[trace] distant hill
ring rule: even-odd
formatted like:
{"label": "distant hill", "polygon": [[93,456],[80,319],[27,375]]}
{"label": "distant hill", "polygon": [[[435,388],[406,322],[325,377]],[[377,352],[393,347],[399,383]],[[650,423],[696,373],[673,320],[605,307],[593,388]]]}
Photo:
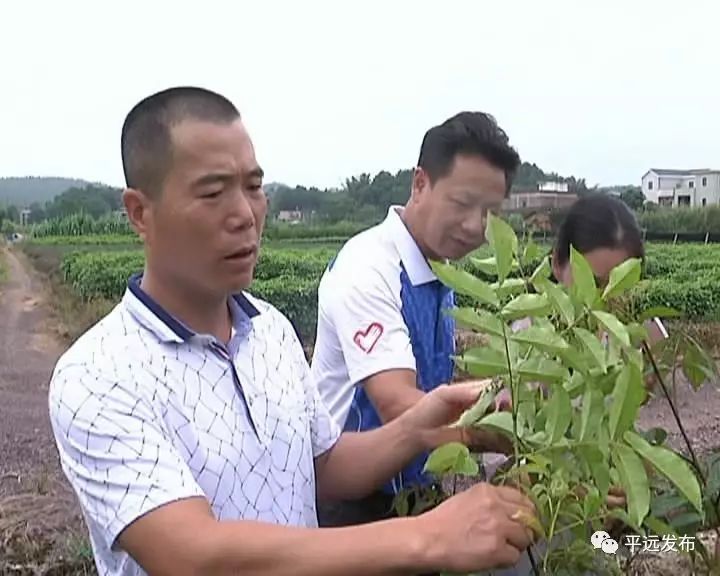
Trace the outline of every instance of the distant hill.
{"label": "distant hill", "polygon": [[91,183],[80,179],[74,179],[54,177],[9,177],[0,179],[0,205],[14,205],[20,207],[26,207],[34,203],[44,204],[63,192],[74,187],[83,188]]}

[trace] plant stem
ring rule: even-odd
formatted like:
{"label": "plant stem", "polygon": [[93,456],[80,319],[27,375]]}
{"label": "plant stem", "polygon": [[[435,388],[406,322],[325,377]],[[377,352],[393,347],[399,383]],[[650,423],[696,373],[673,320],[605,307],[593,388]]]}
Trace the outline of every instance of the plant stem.
{"label": "plant stem", "polygon": [[[510,382],[511,394],[512,415],[513,419],[513,437],[514,463],[515,468],[520,466],[519,449],[519,440],[517,430],[517,425],[518,395],[515,386],[509,349],[508,343],[507,332],[505,323],[502,323],[503,331],[503,335]],[[527,550],[528,557],[533,571],[534,576],[541,576],[535,561],[531,545]]]}
{"label": "plant stem", "polygon": [[503,336],[510,383],[513,426],[513,434],[514,466],[518,467],[520,466],[519,457],[519,452],[517,428],[517,421],[518,401],[516,388],[514,378],[513,376],[512,363],[509,350],[507,332],[505,323],[502,323],[503,331]]}
{"label": "plant stem", "polygon": [[[653,355],[647,342],[643,342],[643,348],[651,363],[654,372],[661,386],[666,399],[667,399],[676,422],[690,454],[693,465],[697,471],[704,489],[707,490],[707,480],[692,447],[691,443],[687,435],[678,412],[672,399],[671,398]],[[718,508],[720,504],[720,493],[714,503],[716,516],[720,515]],[[715,526],[714,530],[720,541],[720,526]],[[675,374],[676,368],[674,364],[673,369],[673,384],[674,388],[673,392],[675,392]]]}
{"label": "plant stem", "polygon": [[[551,542],[554,535],[555,528],[562,504],[565,498],[564,496],[558,501],[556,509],[552,512],[552,518],[548,535],[547,539],[549,544]],[[549,556],[547,553],[543,564],[543,571],[546,572],[547,570],[547,563]]]}
{"label": "plant stem", "polygon": [[533,573],[536,576],[541,576],[532,550],[532,544],[527,550],[528,557],[530,562]]}
{"label": "plant stem", "polygon": [[688,450],[694,466],[698,472],[703,483],[706,483],[704,475],[687,434],[683,425],[675,404],[671,398],[666,385],[658,367],[654,357],[647,342],[643,342],[643,348],[651,363],[654,372],[663,391],[663,393],[669,404],[674,417]]}

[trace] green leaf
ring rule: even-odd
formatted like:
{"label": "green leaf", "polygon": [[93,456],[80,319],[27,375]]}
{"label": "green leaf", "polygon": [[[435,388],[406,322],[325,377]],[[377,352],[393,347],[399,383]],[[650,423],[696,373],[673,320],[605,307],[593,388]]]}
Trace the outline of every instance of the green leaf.
{"label": "green leaf", "polygon": [[637,258],[632,258],[625,261],[611,270],[609,277],[609,281],[602,295],[603,300],[618,297],[628,290],[632,288],[640,281],[642,260]]}
{"label": "green leaf", "polygon": [[625,525],[629,527],[633,530],[635,534],[642,534],[643,532],[640,524],[636,522],[635,518],[623,509],[621,508],[613,508],[608,511],[608,516],[619,520]]}
{"label": "green leaf", "polygon": [[586,258],[571,245],[570,261],[572,276],[572,287],[571,289],[577,300],[589,307],[593,304],[597,296],[597,288],[594,274]]}
{"label": "green leaf", "polygon": [[652,307],[645,310],[639,315],[638,322],[642,323],[657,317],[658,318],[663,318],[681,317],[682,313],[672,308],[661,306]]}
{"label": "green leaf", "polygon": [[524,265],[531,263],[539,257],[541,253],[540,248],[533,240],[532,236],[530,236],[524,248],[522,260]]}
{"label": "green leaf", "polygon": [[708,463],[707,482],[707,486],[706,490],[707,494],[710,498],[716,498],[720,492],[720,455],[715,454]]}
{"label": "green leaf", "polygon": [[597,514],[602,504],[602,498],[599,491],[595,486],[584,484],[587,493],[584,499],[583,506],[583,512],[586,519]]}
{"label": "green leaf", "polygon": [[[489,427],[505,433],[511,437],[514,435],[512,413],[505,411],[500,412],[492,412],[484,417],[476,423],[476,427]],[[520,435],[520,430],[517,431]]]}
{"label": "green leaf", "polygon": [[534,429],[535,422],[536,410],[535,402],[532,400],[524,400],[519,402],[518,407],[517,413],[519,422],[522,417],[522,421],[526,423],[529,428]]}
{"label": "green leaf", "polygon": [[703,522],[702,516],[696,512],[691,511],[686,513],[680,514],[669,519],[669,523],[676,531],[682,535],[689,533],[694,536],[699,530]]}
{"label": "green leaf", "polygon": [[604,398],[600,391],[592,387],[588,387],[584,395],[581,416],[580,441],[583,442],[597,437],[599,430],[599,426],[604,414],[603,406]]}
{"label": "green leaf", "polygon": [[430,261],[431,268],[440,281],[447,286],[453,289],[455,292],[469,296],[481,302],[495,306],[499,306],[499,300],[494,290],[486,283],[467,272],[456,267],[455,265],[442,263],[435,261]]}
{"label": "green leaf", "polygon": [[504,337],[503,323],[499,319],[489,312],[466,307],[454,308],[448,310],[448,314],[456,320],[459,326],[475,330],[481,333]]}
{"label": "green leaf", "polygon": [[558,362],[541,356],[533,356],[523,361],[517,366],[517,374],[529,381],[533,381],[549,383],[559,382],[569,377],[568,370]]}
{"label": "green leaf", "polygon": [[669,480],[688,500],[699,513],[703,512],[701,490],[697,478],[686,461],[670,450],[664,447],[650,445],[641,435],[629,430],[623,436],[625,440],[636,452]]}
{"label": "green leaf", "polygon": [[462,427],[471,426],[483,417],[492,405],[496,395],[492,389],[488,388],[481,393],[481,395],[476,404],[464,412],[453,426]]}
{"label": "green leaf", "polygon": [[671,513],[675,514],[687,505],[687,500],[682,496],[674,492],[669,492],[667,493],[658,495],[651,500],[651,512],[654,516],[661,517],[666,517]]}
{"label": "green leaf", "polygon": [[510,339],[521,344],[525,344],[552,353],[559,353],[568,349],[569,345],[560,335],[551,328],[542,328],[536,325],[533,325],[528,328],[512,335]]}
{"label": "green leaf", "polygon": [[485,236],[496,258],[497,266],[498,279],[500,283],[504,282],[512,268],[514,256],[517,252],[518,244],[517,237],[511,226],[500,218],[491,213],[488,213]]}
{"label": "green leaf", "polygon": [[640,347],[642,343],[648,340],[649,335],[646,327],[641,324],[633,323],[626,326],[629,336],[630,336],[631,346],[636,347]]}
{"label": "green leaf", "polygon": [[497,262],[495,257],[491,257],[482,259],[475,258],[473,257],[469,257],[470,263],[480,271],[488,276],[497,276]]}
{"label": "green leaf", "polygon": [[526,317],[543,316],[549,313],[551,309],[547,296],[540,294],[523,294],[516,297],[504,306],[501,312],[502,317],[507,320],[513,320]]}
{"label": "green leaf", "polygon": [[610,450],[610,435],[608,427],[606,423],[602,422],[599,430],[597,447],[605,456],[609,456]]}
{"label": "green leaf", "polygon": [[598,338],[587,330],[583,328],[575,327],[572,331],[581,342],[583,346],[590,354],[592,358],[603,373],[607,373],[606,356],[605,350]]}
{"label": "green leaf", "polygon": [[676,531],[669,525],[657,518],[653,516],[649,516],[645,518],[644,523],[648,528],[652,535],[655,535],[660,537],[668,535],[672,535],[677,536]]}
{"label": "green leaf", "polygon": [[638,369],[641,373],[644,369],[644,357],[642,351],[639,349],[631,348],[626,351],[626,355],[628,362],[634,364]]}
{"label": "green leaf", "polygon": [[488,378],[506,374],[508,371],[508,366],[507,359],[503,351],[498,350],[487,347],[475,347],[467,350],[459,357],[455,357],[455,361],[460,368],[479,378]]}
{"label": "green leaf", "polygon": [[527,289],[525,281],[521,278],[507,278],[502,284],[502,285],[496,282],[490,285],[492,289],[496,291],[498,297],[502,299],[510,295],[524,293]]}
{"label": "green leaf", "polygon": [[575,446],[574,450],[588,465],[591,471],[594,482],[602,494],[607,494],[611,484],[611,476],[607,461],[603,453],[598,446],[587,444]]}
{"label": "green leaf", "polygon": [[569,396],[563,387],[558,386],[553,388],[551,395],[546,408],[547,412],[547,419],[545,429],[550,444],[557,442],[560,438],[564,436],[570,424],[572,415],[572,408]]}
{"label": "green leaf", "polygon": [[626,348],[631,346],[629,334],[626,327],[612,314],[602,311],[596,310],[592,312],[593,315],[607,331],[610,334],[620,341]]}
{"label": "green leaf", "polygon": [[543,431],[538,431],[524,439],[528,444],[538,447],[547,445],[547,434]]}
{"label": "green leaf", "polygon": [[473,459],[467,446],[457,442],[452,442],[441,446],[432,451],[426,461],[423,471],[431,474],[440,475],[451,473],[462,474],[476,474],[480,471],[477,462]]}
{"label": "green leaf", "polygon": [[618,376],[615,389],[612,394],[612,402],[609,415],[609,427],[611,439],[616,440],[622,437],[625,432],[631,428],[634,423],[641,405],[645,398],[645,389],[643,385],[641,372],[633,363],[625,365]]}
{"label": "green leaf", "polygon": [[540,287],[545,285],[546,283],[550,283],[548,279],[552,273],[552,269],[549,257],[546,256],[534,271],[530,278],[530,282],[536,289],[540,290]]}
{"label": "green leaf", "polygon": [[582,373],[576,370],[572,375],[569,381],[564,384],[564,386],[569,395],[572,400],[582,394],[585,388],[586,381]]}
{"label": "green leaf", "polygon": [[534,463],[545,471],[546,471],[550,468],[552,463],[551,459],[546,457],[541,454],[534,453],[536,454],[527,454],[527,459]]}
{"label": "green leaf", "polygon": [[717,372],[716,366],[714,361],[700,345],[693,338],[686,338],[682,364],[683,371],[695,390],[699,389],[706,380],[712,380]]}
{"label": "green leaf", "polygon": [[647,475],[641,460],[631,448],[623,444],[615,443],[611,447],[614,462],[619,474],[620,480],[627,497],[628,516],[635,526],[640,526],[649,512],[650,498],[650,490]]}
{"label": "green leaf", "polygon": [[566,325],[572,325],[575,320],[575,310],[569,295],[560,287],[548,281],[543,287],[543,291],[547,296],[554,311],[559,314]]}

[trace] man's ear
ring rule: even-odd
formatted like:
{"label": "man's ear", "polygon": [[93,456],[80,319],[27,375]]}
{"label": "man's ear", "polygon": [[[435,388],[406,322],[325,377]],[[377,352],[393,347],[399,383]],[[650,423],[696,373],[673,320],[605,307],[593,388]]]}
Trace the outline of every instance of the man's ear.
{"label": "man's ear", "polygon": [[142,191],[131,188],[126,188],[123,192],[122,197],[122,201],[125,208],[128,220],[132,228],[139,236],[145,242],[148,229],[149,219],[151,214],[150,205],[150,201]]}
{"label": "man's ear", "polygon": [[430,180],[426,171],[420,167],[416,167],[413,173],[411,195],[411,200],[416,202],[430,189]]}

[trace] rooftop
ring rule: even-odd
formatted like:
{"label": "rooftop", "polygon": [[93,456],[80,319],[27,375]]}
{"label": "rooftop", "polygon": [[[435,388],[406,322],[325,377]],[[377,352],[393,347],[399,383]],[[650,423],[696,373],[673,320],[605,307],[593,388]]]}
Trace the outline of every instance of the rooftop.
{"label": "rooftop", "polygon": [[707,169],[690,169],[686,170],[670,169],[658,169],[654,168],[649,170],[649,172],[653,172],[659,175],[672,176],[694,175],[703,174],[720,173],[720,170]]}

